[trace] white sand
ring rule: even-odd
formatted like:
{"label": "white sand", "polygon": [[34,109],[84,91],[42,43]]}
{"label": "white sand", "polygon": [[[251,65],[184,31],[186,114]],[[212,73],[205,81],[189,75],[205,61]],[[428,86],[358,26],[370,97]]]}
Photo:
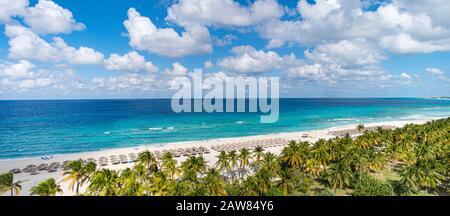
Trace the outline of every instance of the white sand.
{"label": "white sand", "polygon": [[[281,133],[253,136],[229,138],[183,142],[154,145],[142,146],[130,148],[119,148],[99,151],[69,154],[53,155],[53,158],[49,160],[43,160],[40,158],[17,159],[5,160],[0,161],[0,173],[5,173],[14,168],[18,168],[22,169],[31,164],[38,165],[44,163],[62,162],[68,160],[72,160],[93,158],[97,159],[103,156],[108,157],[112,155],[117,155],[133,153],[138,153],[145,150],[153,151],[158,150],[160,151],[178,148],[197,147],[203,146],[209,148],[210,154],[203,155],[210,165],[215,164],[218,152],[211,149],[211,145],[238,143],[247,141],[262,140],[274,138],[281,138],[289,140],[298,140],[314,142],[321,138],[329,139],[334,137],[327,132],[338,130],[353,129],[357,126],[354,124],[352,125],[334,127],[322,130],[317,130],[297,132]],[[55,178],[59,183],[63,178],[63,170],[58,168],[58,172],[50,173],[41,170],[40,174],[32,176],[28,173],[22,173],[14,175],[15,180],[29,180],[22,184],[22,192],[18,195],[29,195],[30,188],[39,182],[51,178]],[[421,119],[417,120],[398,121],[369,123],[365,124],[366,127],[387,126],[401,127],[408,123],[422,124],[432,119]],[[101,168],[107,168],[117,170],[134,166],[133,162],[127,164],[109,165]],[[61,182],[61,186],[63,193],[58,195],[73,195],[74,193],[68,188],[68,184]],[[282,147],[267,148],[267,151],[278,153],[281,151]],[[182,156],[176,159],[179,163],[187,158]],[[305,134],[310,134],[309,138],[301,138]],[[79,190],[84,191],[85,186]],[[2,195],[9,195],[8,192]]]}

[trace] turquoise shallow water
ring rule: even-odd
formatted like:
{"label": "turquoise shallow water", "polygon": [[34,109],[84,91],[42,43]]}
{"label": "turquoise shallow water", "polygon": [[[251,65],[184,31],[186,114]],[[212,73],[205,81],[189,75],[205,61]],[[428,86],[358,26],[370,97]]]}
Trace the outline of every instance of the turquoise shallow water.
{"label": "turquoise shallow water", "polygon": [[279,122],[272,124],[259,124],[260,113],[173,113],[170,107],[170,100],[75,100],[31,101],[0,101],[0,158],[16,158],[88,151],[119,147],[127,147],[145,144],[196,140],[286,132],[319,129],[335,126],[360,123],[427,118],[432,117],[450,117],[450,100],[420,99],[398,98],[400,99],[281,99]]}

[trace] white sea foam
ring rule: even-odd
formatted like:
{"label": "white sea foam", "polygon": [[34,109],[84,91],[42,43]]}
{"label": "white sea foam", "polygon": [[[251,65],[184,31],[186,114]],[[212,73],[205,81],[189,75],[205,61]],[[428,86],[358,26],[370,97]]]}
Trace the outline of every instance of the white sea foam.
{"label": "white sea foam", "polygon": [[160,127],[156,127],[154,128],[147,128],[151,131],[158,131],[164,129]]}
{"label": "white sea foam", "polygon": [[400,119],[412,120],[417,119],[427,119],[428,117],[424,115],[408,115],[410,116],[401,117]]}
{"label": "white sea foam", "polygon": [[349,121],[358,120],[355,118],[335,118],[331,119],[331,121]]}
{"label": "white sea foam", "polygon": [[111,133],[112,132],[106,131],[105,130],[104,134],[107,135]]}
{"label": "white sea foam", "polygon": [[245,124],[247,122],[243,121],[238,121],[234,123],[238,124]]}

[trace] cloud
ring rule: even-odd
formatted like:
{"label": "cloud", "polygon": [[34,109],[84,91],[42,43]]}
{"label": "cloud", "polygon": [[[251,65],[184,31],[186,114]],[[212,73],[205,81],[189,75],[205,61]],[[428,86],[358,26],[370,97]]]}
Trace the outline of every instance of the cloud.
{"label": "cloud", "polygon": [[214,66],[214,64],[209,60],[204,62],[204,66],[207,70],[208,69]]}
{"label": "cloud", "polygon": [[440,76],[445,74],[441,69],[437,68],[426,68],[426,72],[427,72],[432,75],[436,76]]}
{"label": "cloud", "polygon": [[446,0],[416,0],[412,1],[408,0],[394,0],[395,5],[408,11],[414,14],[426,14],[426,16],[430,17],[433,22],[437,25],[445,27],[450,29],[450,21],[447,16],[448,16],[448,11],[450,11],[450,3]]}
{"label": "cloud", "polygon": [[134,90],[149,91],[153,91],[155,87],[156,82],[155,76],[151,75],[142,76],[138,74],[130,73],[122,76],[110,77],[109,78],[99,77],[94,78],[92,81],[97,88],[101,88],[111,90]]}
{"label": "cloud", "polygon": [[271,39],[267,45],[266,48],[270,49],[275,48],[281,47],[286,43],[282,40],[276,39]]}
{"label": "cloud", "polygon": [[348,66],[361,65],[371,65],[376,64],[387,58],[380,49],[367,41],[357,39],[359,40],[343,40],[336,43],[321,44],[315,47],[313,51],[306,50],[305,55],[308,59],[318,62],[325,63],[339,64]]}
{"label": "cloud", "polygon": [[21,60],[15,63],[13,62],[6,62],[0,63],[0,90],[9,94],[16,94],[14,93],[29,91],[34,89],[38,89],[42,92],[58,90],[61,94],[64,91],[72,91],[75,89],[85,88],[85,84],[78,78],[73,70],[69,68],[47,69],[38,68],[37,66],[25,60]]}
{"label": "cloud", "polygon": [[115,54],[110,55],[110,57],[104,61],[105,68],[108,70],[117,70],[127,72],[131,72],[136,73],[145,71],[150,72],[156,72],[160,69],[151,62],[146,61],[144,56],[139,55],[136,51],[132,51],[122,56]]}
{"label": "cloud", "polygon": [[73,47],[68,46],[62,38],[56,37],[54,39],[53,37],[55,47],[59,49],[62,53],[64,57],[69,63],[74,64],[98,64],[102,62],[104,57],[102,53],[98,52],[91,48],[85,47],[81,47],[77,49]]}
{"label": "cloud", "polygon": [[438,51],[445,51],[450,50],[450,38],[442,40],[438,40],[426,42],[421,42],[414,39],[408,34],[402,33],[396,35],[386,36],[380,39],[381,46],[392,51],[396,53],[402,54],[407,53],[430,53]]}
{"label": "cloud", "polygon": [[229,45],[231,45],[233,40],[236,40],[237,38],[236,36],[231,34],[228,34],[226,35],[222,38],[215,37],[213,38],[215,46],[216,45],[222,47]]}
{"label": "cloud", "polygon": [[401,77],[407,80],[410,80],[414,78],[411,76],[411,75],[404,72],[400,74]]}
{"label": "cloud", "polygon": [[297,78],[311,80],[322,80],[327,78],[326,74],[323,70],[320,64],[315,63],[315,64],[301,66],[297,67],[289,68],[287,72],[288,77],[293,78]]}
{"label": "cloud", "polygon": [[369,82],[376,82],[382,80],[391,80],[398,77],[392,76],[382,69],[380,64],[386,57],[378,47],[362,39],[355,40],[344,40],[334,43],[321,44],[310,50],[305,50],[304,55],[306,59],[301,65],[289,68],[286,72],[287,76],[291,78],[298,78],[303,80],[326,81],[333,86],[339,83],[344,83],[350,81],[356,81],[365,80]]}
{"label": "cloud", "polygon": [[133,7],[128,10],[128,19],[123,22],[128,32],[130,41],[129,42],[130,46],[139,50],[143,50],[165,56],[172,57],[179,57],[189,55],[203,54],[212,52],[211,38],[207,28],[200,26],[194,26],[186,27],[186,31],[179,35],[173,28],[157,28],[148,17],[141,16]]}
{"label": "cloud", "polygon": [[435,77],[439,79],[440,80],[450,82],[450,76],[448,76],[445,72],[438,68],[426,68],[426,72]]}
{"label": "cloud", "polygon": [[231,0],[182,0],[168,8],[166,20],[172,21],[182,26],[202,25],[211,26],[229,26],[244,27],[258,24],[270,19],[281,17],[284,12],[282,7],[274,0],[257,0],[248,7],[242,6],[238,3]]}
{"label": "cloud", "polygon": [[40,88],[48,87],[54,84],[54,80],[53,80],[50,78],[38,78],[34,79],[27,79],[19,81],[17,87],[22,90],[26,90]]}
{"label": "cloud", "polygon": [[[331,1],[321,0],[317,0],[314,5],[309,3],[305,0],[300,0],[296,8],[301,16],[298,20],[271,20],[263,23],[255,28],[262,38],[269,39],[268,47],[277,47],[287,42],[293,42],[305,46],[315,46],[324,43],[331,43],[343,40],[365,39],[375,44],[380,44],[387,50],[398,53],[425,53],[450,50],[450,26],[448,22],[430,13],[425,13],[419,9],[418,4],[414,3],[417,7],[411,7],[403,3],[406,1],[395,1],[381,5],[375,10],[363,10],[363,4],[358,0],[335,0]],[[439,7],[440,4],[447,5],[448,2],[441,1],[438,5],[437,0],[430,4]],[[443,16],[443,12],[438,12]]]}
{"label": "cloud", "polygon": [[29,4],[29,0],[12,0],[14,1],[8,0],[0,0],[0,23],[9,23],[13,22],[12,17],[18,16],[22,16],[27,13],[27,8]]}
{"label": "cloud", "polygon": [[29,29],[22,26],[16,25],[7,25],[5,33],[9,40],[8,42],[10,47],[9,50],[9,57],[15,59],[23,59],[43,61],[58,61],[62,60],[61,52],[56,48],[48,43],[43,39]]}
{"label": "cloud", "polygon": [[186,76],[188,72],[188,69],[179,63],[177,62],[172,64],[172,69],[168,69],[168,68],[164,70],[164,73],[170,76]]}
{"label": "cloud", "polygon": [[35,67],[36,66],[28,61],[22,60],[17,63],[5,62],[7,63],[0,63],[0,77],[5,77],[9,79],[15,80],[20,79],[33,77],[35,75],[34,74],[31,70],[35,68]]}
{"label": "cloud", "polygon": [[97,64],[102,62],[103,54],[87,47],[74,48],[67,45],[62,38],[56,37],[53,38],[53,43],[51,44],[46,41],[29,29],[19,25],[7,25],[5,34],[9,39],[9,58],[15,59],[32,60],[47,62],[55,62],[66,61],[73,64]]}
{"label": "cloud", "polygon": [[281,56],[277,53],[273,51],[269,51],[257,50],[253,47],[249,46],[237,46],[232,49],[232,52],[236,55],[223,58],[218,63],[219,66],[225,69],[236,72],[245,73],[259,73],[271,70],[278,69],[292,65],[298,64],[299,61],[294,54],[287,55]]}
{"label": "cloud", "polygon": [[36,33],[45,35],[46,34],[70,33],[74,31],[80,31],[86,29],[85,25],[76,21],[73,16],[72,12],[62,7],[50,0],[40,0],[34,7],[30,7],[27,12],[24,16],[24,21]]}

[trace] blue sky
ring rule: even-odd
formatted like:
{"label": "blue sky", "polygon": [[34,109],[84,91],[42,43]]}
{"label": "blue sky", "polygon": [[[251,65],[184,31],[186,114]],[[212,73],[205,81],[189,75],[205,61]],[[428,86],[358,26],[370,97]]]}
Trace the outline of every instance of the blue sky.
{"label": "blue sky", "polygon": [[450,23],[447,12],[450,7],[450,2],[443,0],[428,1],[422,0],[365,1],[351,0],[284,1],[268,0],[244,1],[218,0],[142,1],[138,0],[118,1],[99,0],[95,1],[60,0],[20,0],[16,1],[0,0],[0,99],[117,98],[169,98],[175,91],[172,80],[178,76],[190,76],[194,68],[203,68],[204,76],[221,79],[225,76],[279,76],[281,97],[418,97],[450,94]]}

